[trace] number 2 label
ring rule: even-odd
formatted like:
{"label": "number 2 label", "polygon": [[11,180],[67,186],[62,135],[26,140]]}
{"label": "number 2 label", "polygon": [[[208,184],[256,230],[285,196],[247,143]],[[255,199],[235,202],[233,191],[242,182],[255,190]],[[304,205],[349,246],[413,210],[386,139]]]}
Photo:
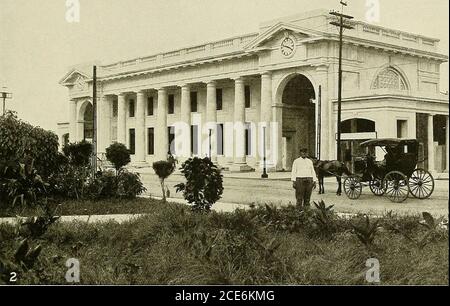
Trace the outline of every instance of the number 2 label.
{"label": "number 2 label", "polygon": [[11,276],[9,280],[11,282],[16,282],[17,280],[17,273],[15,272],[11,272],[10,275]]}

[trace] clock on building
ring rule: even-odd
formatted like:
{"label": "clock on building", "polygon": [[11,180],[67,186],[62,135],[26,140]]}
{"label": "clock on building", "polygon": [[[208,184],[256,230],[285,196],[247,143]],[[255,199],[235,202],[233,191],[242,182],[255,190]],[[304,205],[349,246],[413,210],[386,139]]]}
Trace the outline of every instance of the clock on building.
{"label": "clock on building", "polygon": [[295,43],[293,38],[287,34],[285,38],[281,41],[281,45],[280,48],[281,52],[284,57],[290,57],[294,54],[295,50]]}

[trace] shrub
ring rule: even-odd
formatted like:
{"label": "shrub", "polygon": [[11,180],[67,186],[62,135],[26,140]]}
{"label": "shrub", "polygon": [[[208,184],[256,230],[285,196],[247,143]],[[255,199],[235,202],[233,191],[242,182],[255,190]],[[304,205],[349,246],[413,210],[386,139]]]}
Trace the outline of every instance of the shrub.
{"label": "shrub", "polygon": [[25,158],[33,159],[35,168],[39,174],[45,178],[58,171],[59,164],[58,143],[58,136],[52,132],[47,131],[39,127],[35,127],[18,119],[14,112],[8,111],[4,116],[0,116],[0,160],[18,160],[23,163]]}
{"label": "shrub", "polygon": [[0,204],[7,207],[10,206],[15,206],[19,201],[22,206],[33,206],[37,201],[38,197],[45,195],[48,184],[45,183],[34,167],[34,161],[32,160],[26,164],[18,162],[17,160],[12,160],[8,161],[0,161]]}
{"label": "shrub", "polygon": [[379,220],[375,220],[374,222],[371,222],[368,216],[364,214],[364,220],[357,220],[357,222],[353,223],[352,224],[353,229],[355,234],[361,243],[368,248],[370,248],[373,244],[375,237],[378,232],[379,226]]}
{"label": "shrub", "polygon": [[82,167],[78,167],[71,164],[65,166],[62,171],[53,175],[49,178],[50,193],[53,195],[65,198],[80,199],[84,197],[85,189],[89,177],[91,173],[88,168]]}
{"label": "shrub", "polygon": [[312,212],[311,221],[314,229],[316,229],[319,235],[324,237],[331,238],[333,234],[337,232],[336,216],[332,209],[334,205],[327,206],[322,199],[318,203],[314,202],[315,209]]}
{"label": "shrub", "polygon": [[139,174],[133,173],[126,171],[121,171],[117,177],[117,196],[125,198],[132,199],[146,191],[146,189],[143,185],[140,179]]}
{"label": "shrub", "polygon": [[117,179],[116,175],[111,171],[104,171],[102,172],[98,172],[95,178],[88,180],[85,192],[86,193],[86,197],[93,200],[97,200],[116,197],[117,193],[118,186]]}
{"label": "shrub", "polygon": [[43,269],[35,268],[35,265],[39,262],[38,258],[42,252],[43,247],[40,242],[46,239],[41,238],[48,230],[51,225],[58,221],[60,217],[55,216],[55,209],[51,209],[47,199],[44,199],[37,202],[43,208],[42,212],[38,216],[30,217],[16,225],[14,232],[15,240],[21,240],[14,248],[13,256],[6,256],[0,252],[0,284],[4,283],[6,284],[10,283],[11,273],[13,272],[21,278],[26,275],[32,278],[38,283],[42,281],[45,276]]}
{"label": "shrub", "polygon": [[183,163],[181,170],[186,179],[186,183],[181,183],[175,186],[177,191],[177,192],[182,191],[185,198],[189,204],[193,205],[193,210],[200,211],[209,211],[212,205],[221,198],[223,191],[223,178],[219,169],[213,164],[209,158],[205,158],[201,159],[196,157],[189,159]]}
{"label": "shrub", "polygon": [[75,166],[81,167],[85,167],[89,165],[91,156],[93,151],[93,147],[92,144],[84,140],[77,143],[70,143],[63,147],[63,152],[68,159],[71,164]]}
{"label": "shrub", "polygon": [[118,171],[123,167],[127,165],[131,161],[130,156],[130,152],[126,147],[124,144],[118,143],[112,143],[106,150],[106,157],[113,165],[117,172]]}
{"label": "shrub", "polygon": [[158,161],[153,163],[153,168],[155,172],[158,176],[160,180],[162,191],[163,202],[166,202],[165,179],[169,177],[174,171],[176,167],[176,160],[169,152],[169,156],[167,161]]}

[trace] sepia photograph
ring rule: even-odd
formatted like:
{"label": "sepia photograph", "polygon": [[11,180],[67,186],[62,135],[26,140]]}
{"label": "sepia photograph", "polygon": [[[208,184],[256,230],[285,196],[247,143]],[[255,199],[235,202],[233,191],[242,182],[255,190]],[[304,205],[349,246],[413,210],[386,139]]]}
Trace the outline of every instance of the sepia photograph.
{"label": "sepia photograph", "polygon": [[449,286],[449,70],[449,2],[445,0],[315,0],[0,0],[0,288],[23,286],[147,286],[169,303],[280,303],[284,298],[281,290],[309,286]]}

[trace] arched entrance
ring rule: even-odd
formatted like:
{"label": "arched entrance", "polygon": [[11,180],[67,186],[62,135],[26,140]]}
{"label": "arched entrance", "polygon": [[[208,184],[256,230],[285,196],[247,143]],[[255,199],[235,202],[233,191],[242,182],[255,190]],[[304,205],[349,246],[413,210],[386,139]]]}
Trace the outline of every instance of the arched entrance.
{"label": "arched entrance", "polygon": [[281,99],[282,105],[282,160],[283,170],[291,170],[293,161],[298,157],[301,148],[307,148],[310,156],[316,156],[316,117],[315,102],[316,96],[313,84],[307,77],[301,74],[295,74],[287,82],[283,90]]}
{"label": "arched entrance", "polygon": [[82,140],[86,140],[87,141],[92,142],[94,129],[93,128],[93,105],[89,102],[85,102],[85,103],[80,109],[80,114],[82,119],[83,129],[83,134]]}

